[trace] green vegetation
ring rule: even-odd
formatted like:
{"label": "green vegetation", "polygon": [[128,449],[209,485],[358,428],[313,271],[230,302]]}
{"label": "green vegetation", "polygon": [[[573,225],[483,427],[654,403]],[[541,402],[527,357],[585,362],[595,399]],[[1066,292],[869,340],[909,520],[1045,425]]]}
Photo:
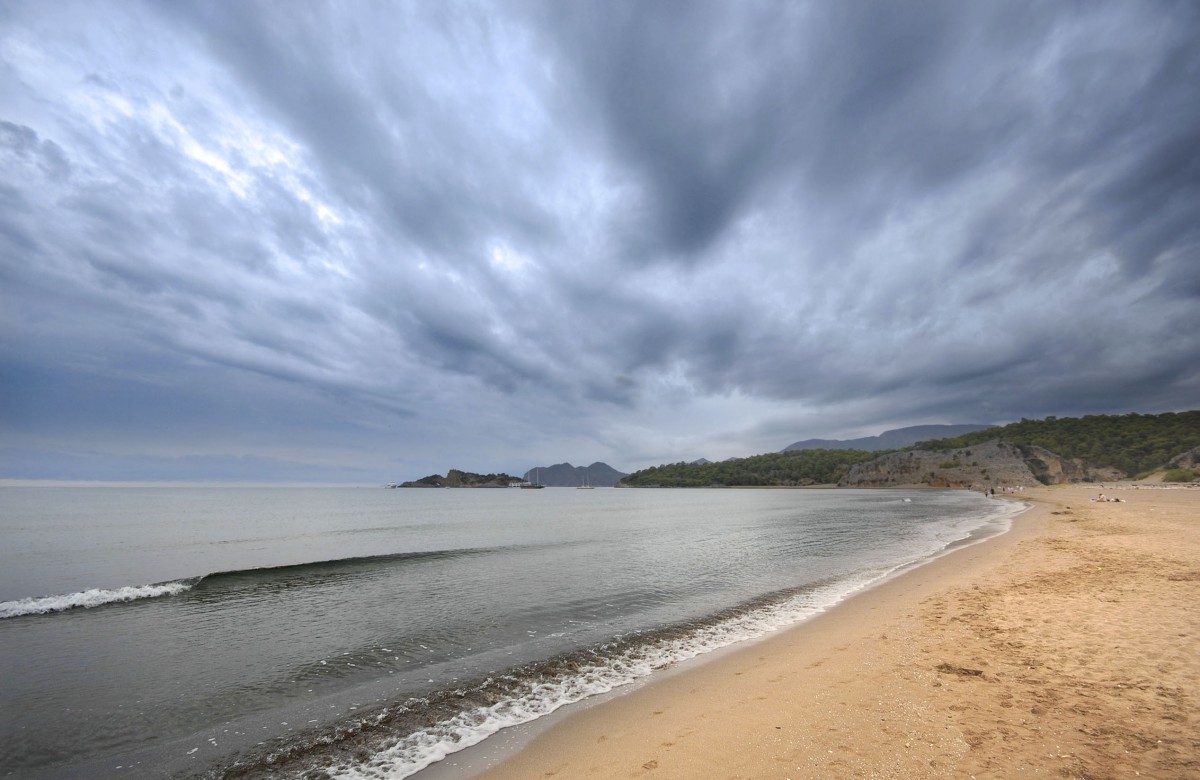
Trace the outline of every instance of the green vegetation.
{"label": "green vegetation", "polygon": [[430,475],[417,480],[402,483],[400,487],[407,488],[476,487],[507,487],[515,478],[505,474],[489,474],[485,475],[451,469],[445,477],[437,474]]}
{"label": "green vegetation", "polygon": [[[1019,445],[1034,445],[1093,468],[1114,468],[1129,476],[1138,476],[1163,467],[1171,458],[1200,445],[1200,411],[1152,415],[1130,414],[1027,420],[950,439],[922,442],[906,449],[946,452],[997,439]],[[873,460],[887,452],[818,449],[785,451],[705,464],[666,464],[639,471],[626,477],[621,484],[633,487],[793,486],[837,483],[855,463]],[[1168,473],[1168,481],[1192,481],[1200,478],[1200,469],[1174,469]],[[964,463],[957,454],[940,463],[942,469],[963,467]],[[962,455],[973,457],[969,448]],[[969,465],[980,467],[976,459]],[[982,477],[991,478],[985,469]]]}
{"label": "green vegetation", "polygon": [[624,478],[621,484],[634,487],[789,486],[836,483],[854,464],[873,459],[883,453],[854,450],[835,450],[815,449],[771,453],[713,463],[699,464],[678,463],[661,465],[636,472]]}
{"label": "green vegetation", "polygon": [[1174,456],[1200,445],[1200,410],[1180,413],[1109,415],[1097,415],[1078,418],[1047,418],[1043,420],[1023,419],[1019,422],[954,438],[918,443],[909,449],[944,451],[972,446],[994,438],[1020,445],[1040,446],[1065,458],[1079,460],[1094,468],[1112,467],[1129,476],[1141,475],[1162,467]]}

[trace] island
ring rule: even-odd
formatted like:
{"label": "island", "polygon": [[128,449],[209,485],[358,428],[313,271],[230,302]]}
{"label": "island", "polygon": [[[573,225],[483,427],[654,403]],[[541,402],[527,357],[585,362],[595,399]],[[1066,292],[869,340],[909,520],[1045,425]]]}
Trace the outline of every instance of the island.
{"label": "island", "polygon": [[515,483],[521,483],[520,479],[503,473],[483,475],[451,468],[445,476],[433,474],[414,481],[403,482],[396,487],[403,488],[506,488]]}

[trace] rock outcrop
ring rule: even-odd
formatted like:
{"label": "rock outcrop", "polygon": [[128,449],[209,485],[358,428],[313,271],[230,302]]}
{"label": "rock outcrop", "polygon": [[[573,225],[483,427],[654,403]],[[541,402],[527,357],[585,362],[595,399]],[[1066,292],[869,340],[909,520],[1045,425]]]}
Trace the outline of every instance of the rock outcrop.
{"label": "rock outcrop", "polygon": [[1196,468],[1200,463],[1200,447],[1196,447],[1172,458],[1169,463],[1169,467],[1179,469]]}
{"label": "rock outcrop", "polygon": [[842,487],[888,487],[919,486],[975,488],[1029,486],[1060,483],[1087,479],[1089,475],[1082,467],[1040,447],[1014,444],[993,440],[979,445],[947,451],[916,450],[889,454],[854,466],[838,484]]}

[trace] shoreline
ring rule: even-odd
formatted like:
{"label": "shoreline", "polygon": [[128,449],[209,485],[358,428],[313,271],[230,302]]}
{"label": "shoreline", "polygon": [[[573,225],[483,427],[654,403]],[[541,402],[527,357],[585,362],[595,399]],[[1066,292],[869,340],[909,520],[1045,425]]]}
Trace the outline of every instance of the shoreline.
{"label": "shoreline", "polygon": [[514,780],[536,777],[764,777],[821,778],[840,776],[950,777],[1028,771],[1063,777],[1177,777],[1200,770],[1200,743],[1189,732],[1200,675],[1200,659],[1187,649],[1200,635],[1200,537],[1200,490],[1145,488],[1116,504],[1092,504],[1097,487],[1037,488],[1012,497],[1032,503],[1005,534],[949,551],[853,596],[796,626],[564,711],[522,733],[495,736],[419,773],[418,777]]}
{"label": "shoreline", "polygon": [[[1025,508],[995,519],[928,557],[900,565],[877,580],[796,623],[688,659],[604,693],[594,695],[565,706],[536,720],[505,728],[485,740],[448,755],[442,760],[418,772],[415,776],[421,780],[473,780],[478,777],[491,777],[490,773],[511,760],[548,732],[554,731],[562,724],[596,707],[602,707],[644,688],[655,686],[678,675],[688,675],[727,658],[751,651],[765,643],[770,643],[828,620],[853,602],[866,597],[896,580],[908,577],[943,559],[977,547],[985,547],[1015,533],[1022,518],[1037,510],[1038,504],[1022,500],[1022,495],[1014,494],[1006,497],[1009,504],[1024,504]],[[745,489],[813,489],[808,487],[749,487]],[[1005,523],[1004,530],[987,529],[996,522]],[[889,490],[889,488],[864,488],[868,490]],[[946,490],[925,487],[930,490]]]}

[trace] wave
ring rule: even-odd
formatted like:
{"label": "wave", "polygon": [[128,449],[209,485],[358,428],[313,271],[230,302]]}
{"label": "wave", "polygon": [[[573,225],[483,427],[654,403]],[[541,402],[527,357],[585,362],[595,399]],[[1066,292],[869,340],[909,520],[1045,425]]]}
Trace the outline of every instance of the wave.
{"label": "wave", "polygon": [[450,693],[462,703],[454,714],[424,728],[377,742],[369,758],[337,761],[326,770],[334,780],[395,780],[410,776],[453,753],[477,744],[505,728],[532,722],[570,704],[623,687],[671,666],[750,639],[757,638],[813,617],[885,575],[881,570],[814,585],[787,593],[773,594],[722,612],[706,620],[672,626],[619,639],[584,651],[559,657],[499,680],[490,678],[474,691],[457,690]]}
{"label": "wave", "polygon": [[492,553],[506,548],[465,548],[459,549],[396,553],[353,557],[337,559],[215,572],[197,579],[197,583],[210,588],[236,582],[283,580],[303,581],[306,577],[316,575],[346,575],[373,570],[393,564],[425,562]]}
{"label": "wave", "polygon": [[506,728],[532,722],[563,707],[630,684],[666,668],[749,639],[757,638],[812,617],[889,574],[889,570],[871,570],[766,595],[701,619],[623,635],[609,641],[508,670],[492,676],[389,705],[347,721],[267,745],[262,752],[251,751],[238,757],[237,765],[218,768],[205,778],[303,776],[308,770],[318,769],[332,780],[399,780],[410,776],[456,752],[476,744]]}
{"label": "wave", "polygon": [[803,622],[899,572],[917,566],[963,545],[972,544],[1008,530],[1013,516],[1026,508],[1018,504],[991,515],[983,525],[970,530],[931,553],[763,595],[704,618],[633,633],[488,677],[385,706],[356,718],[267,745],[262,752],[242,754],[237,768],[246,774],[219,769],[205,778],[266,777],[317,770],[332,780],[402,780],[451,755],[481,742],[504,729],[535,721],[564,707],[630,684],[677,664]]}
{"label": "wave", "polygon": [[92,588],[68,594],[33,597],[0,602],[0,619],[37,615],[45,615],[109,605],[179,595],[192,590],[214,595],[228,589],[267,586],[274,590],[328,580],[335,577],[347,577],[395,564],[421,562],[490,553],[504,548],[469,548],[465,549],[386,554],[215,572],[204,575],[144,585],[126,586],[110,589]]}
{"label": "wave", "polygon": [[114,589],[93,588],[69,594],[27,598],[11,601],[0,602],[0,619],[31,615],[49,614],[82,608],[86,609],[108,604],[174,595],[190,590],[199,578],[137,586],[127,586]]}

